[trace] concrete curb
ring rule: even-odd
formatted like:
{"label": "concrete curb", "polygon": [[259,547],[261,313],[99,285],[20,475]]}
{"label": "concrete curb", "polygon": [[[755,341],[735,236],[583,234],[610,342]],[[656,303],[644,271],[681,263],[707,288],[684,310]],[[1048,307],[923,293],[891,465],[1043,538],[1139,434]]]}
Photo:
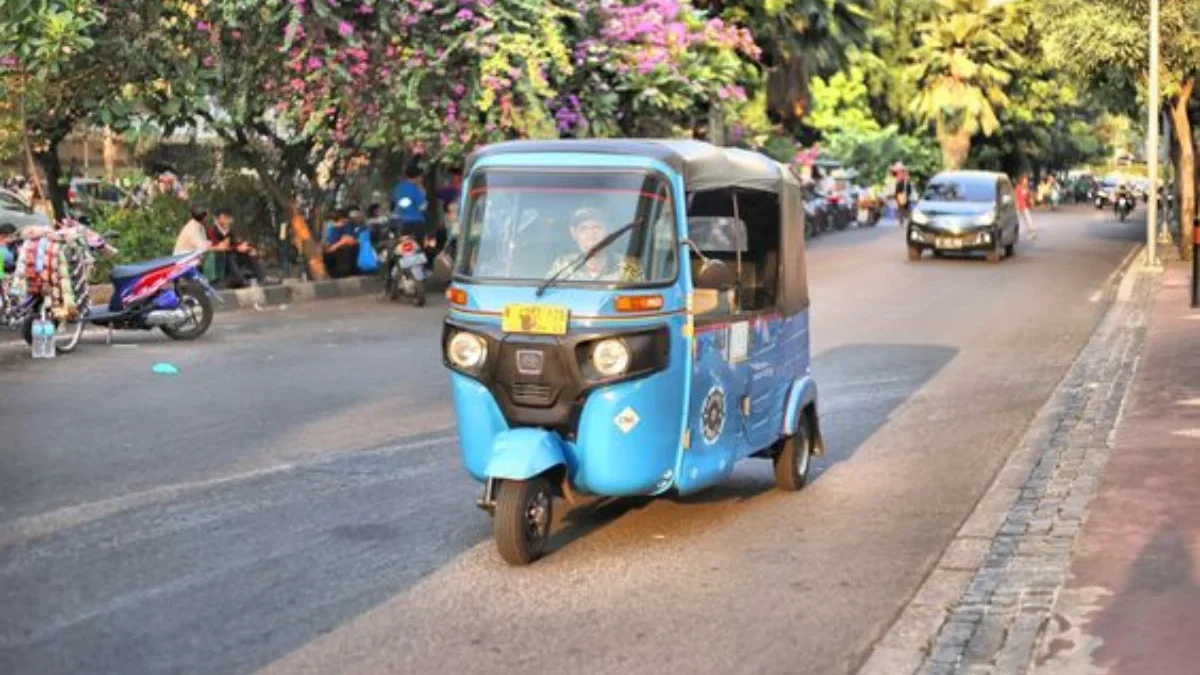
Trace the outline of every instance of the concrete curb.
{"label": "concrete curb", "polygon": [[[308,282],[296,280],[285,280],[282,284],[232,290],[220,290],[221,303],[215,306],[216,312],[224,312],[303,303],[322,300],[363,296],[382,292],[382,280],[377,276],[371,275],[321,281]],[[92,287],[92,304],[106,304],[111,296],[111,286],[105,284]],[[434,290],[431,284],[429,290]]]}
{"label": "concrete curb", "polygon": [[217,306],[217,311],[232,311],[310,302],[321,300],[354,297],[382,292],[382,282],[378,276],[362,276],[322,281],[308,282],[287,280],[281,285],[264,286],[242,289],[221,291],[222,304]]}
{"label": "concrete curb", "polygon": [[1120,284],[1108,290],[1114,301],[1087,344],[1028,427],[1026,433],[920,587],[859,669],[856,675],[945,675],[952,673],[1002,675],[1019,675],[1026,672],[1035,646],[1065,576],[1074,540],[1106,460],[1111,439],[1145,334],[1145,321],[1159,273],[1131,269],[1135,251],[1119,270]]}

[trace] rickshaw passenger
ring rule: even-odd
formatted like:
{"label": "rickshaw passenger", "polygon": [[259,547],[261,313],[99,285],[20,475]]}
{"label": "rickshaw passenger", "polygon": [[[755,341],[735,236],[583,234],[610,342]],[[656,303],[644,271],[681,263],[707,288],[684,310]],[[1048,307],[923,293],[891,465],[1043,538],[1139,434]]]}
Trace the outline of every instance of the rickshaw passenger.
{"label": "rickshaw passenger", "polygon": [[[621,256],[606,248],[564,279],[576,281],[618,281],[627,283],[640,281],[644,278],[641,266],[637,260],[626,256]],[[593,247],[609,233],[610,229],[602,214],[597,209],[583,209],[575,214],[570,230],[572,237],[579,249],[579,253],[570,253],[559,256],[550,267],[546,277],[553,276],[574,263],[581,253]]]}

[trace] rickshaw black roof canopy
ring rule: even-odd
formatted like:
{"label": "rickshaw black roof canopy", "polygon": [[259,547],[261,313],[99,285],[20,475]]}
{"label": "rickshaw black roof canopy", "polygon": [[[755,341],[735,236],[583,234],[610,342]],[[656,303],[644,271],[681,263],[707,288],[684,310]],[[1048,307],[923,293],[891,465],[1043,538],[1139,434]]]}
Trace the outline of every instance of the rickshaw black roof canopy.
{"label": "rickshaw black roof canopy", "polygon": [[781,194],[784,184],[798,185],[798,181],[789,169],[761,153],[735,148],[726,148],[695,140],[635,139],[590,140],[510,141],[487,146],[474,153],[469,162],[468,170],[480,159],[499,155],[543,153],[584,153],[648,157],[662,162],[683,176],[686,192],[698,192],[728,188],[742,188]]}

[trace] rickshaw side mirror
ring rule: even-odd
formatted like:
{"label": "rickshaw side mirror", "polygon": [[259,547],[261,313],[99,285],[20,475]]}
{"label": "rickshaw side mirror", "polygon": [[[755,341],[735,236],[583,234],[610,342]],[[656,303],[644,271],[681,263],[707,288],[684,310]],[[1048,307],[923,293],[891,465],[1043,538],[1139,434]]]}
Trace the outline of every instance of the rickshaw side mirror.
{"label": "rickshaw side mirror", "polygon": [[736,280],[732,269],[721,260],[709,258],[703,261],[693,281],[696,288],[703,289],[725,290],[734,286]]}

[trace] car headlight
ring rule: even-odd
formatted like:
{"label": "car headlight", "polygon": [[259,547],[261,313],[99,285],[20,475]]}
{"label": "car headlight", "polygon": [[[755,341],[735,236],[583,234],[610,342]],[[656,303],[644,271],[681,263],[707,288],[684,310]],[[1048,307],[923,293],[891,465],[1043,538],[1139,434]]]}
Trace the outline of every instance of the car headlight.
{"label": "car headlight", "polygon": [[996,214],[994,210],[989,210],[989,211],[977,217],[974,221],[976,225],[985,226],[994,224]]}
{"label": "car headlight", "polygon": [[602,376],[608,378],[620,376],[626,372],[630,363],[630,352],[624,341],[619,339],[606,339],[598,342],[593,348],[591,356],[592,363],[598,373]]}
{"label": "car headlight", "polygon": [[924,213],[918,210],[914,210],[912,214],[912,221],[917,224],[924,225],[928,224],[930,221],[929,217]]}
{"label": "car headlight", "polygon": [[468,332],[457,332],[450,341],[447,350],[447,358],[455,367],[469,370],[477,367],[485,360],[487,347],[486,342],[480,337]]}

